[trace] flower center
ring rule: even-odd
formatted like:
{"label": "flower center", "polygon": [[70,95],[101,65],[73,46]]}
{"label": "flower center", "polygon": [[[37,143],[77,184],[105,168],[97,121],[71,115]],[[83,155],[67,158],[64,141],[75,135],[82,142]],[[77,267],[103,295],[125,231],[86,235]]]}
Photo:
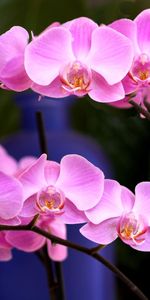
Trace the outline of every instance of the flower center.
{"label": "flower center", "polygon": [[60,75],[61,80],[63,84],[64,85],[62,87],[66,90],[75,94],[85,94],[89,91],[88,90],[91,80],[91,70],[86,66],[80,62],[78,61],[76,61],[67,65],[61,70]]}
{"label": "flower center", "polygon": [[133,213],[134,212],[130,212],[130,213],[124,215],[121,219],[119,223],[119,225],[118,232],[120,237],[125,240],[131,240],[135,243],[133,244],[140,244],[144,242],[145,240],[144,236],[142,236],[146,231],[146,229],[145,224],[144,224],[142,219],[138,221]]}
{"label": "flower center", "polygon": [[61,213],[63,212],[62,208],[63,209],[65,201],[65,197],[63,193],[63,192],[56,188],[52,186],[48,186],[47,188],[41,190],[37,195],[37,199],[36,203],[38,207],[42,212],[47,213]]}
{"label": "flower center", "polygon": [[137,60],[135,60],[132,68],[130,72],[130,74],[136,82],[137,81],[145,81],[149,79],[150,79],[150,62],[149,58],[146,54],[142,54]]}

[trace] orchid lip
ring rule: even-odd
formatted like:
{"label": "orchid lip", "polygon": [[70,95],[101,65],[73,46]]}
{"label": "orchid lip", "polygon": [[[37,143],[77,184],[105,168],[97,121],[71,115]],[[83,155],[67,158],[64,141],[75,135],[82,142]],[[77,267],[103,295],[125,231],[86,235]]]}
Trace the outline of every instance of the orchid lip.
{"label": "orchid lip", "polygon": [[136,218],[133,212],[129,212],[129,213],[123,215],[120,220],[118,228],[118,233],[121,239],[128,241],[131,240],[132,243],[137,245],[141,244],[145,241],[144,234],[147,230],[146,227],[141,218]]}
{"label": "orchid lip", "polygon": [[45,188],[38,192],[37,197],[36,204],[41,213],[49,214],[49,213],[59,214],[63,213],[63,210],[65,202],[65,197],[62,191],[57,188],[56,188],[53,186],[49,186]]}
{"label": "orchid lip", "polygon": [[134,60],[133,65],[129,73],[131,75],[129,75],[132,79],[133,81],[137,83],[140,82],[145,82],[149,83],[150,79],[150,60],[148,56],[144,53],[139,56],[139,57]]}
{"label": "orchid lip", "polygon": [[63,88],[70,93],[78,94],[82,93],[83,95],[88,93],[90,89],[89,88],[91,81],[92,76],[91,71],[87,66],[79,61],[75,61],[73,62],[68,64],[63,67],[60,71],[60,77],[62,84],[62,88]]}

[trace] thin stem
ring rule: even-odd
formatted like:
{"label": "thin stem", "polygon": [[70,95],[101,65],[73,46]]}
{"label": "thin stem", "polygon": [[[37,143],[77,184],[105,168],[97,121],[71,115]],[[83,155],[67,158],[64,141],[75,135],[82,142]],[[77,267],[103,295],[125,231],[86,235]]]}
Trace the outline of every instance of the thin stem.
{"label": "thin stem", "polygon": [[148,112],[150,112],[150,103],[148,102],[146,98],[143,100],[143,101],[146,108],[147,108]]}
{"label": "thin stem", "polygon": [[133,106],[138,112],[139,113],[143,115],[143,117],[144,115],[146,119],[150,120],[150,113],[145,109],[141,106],[137,104],[137,103],[132,100],[130,100],[129,103],[133,105]]}
{"label": "thin stem", "polygon": [[91,252],[92,254],[96,253],[101,250],[106,246],[104,245],[98,245],[98,246],[91,248]]}
{"label": "thin stem", "polygon": [[36,224],[38,220],[39,216],[39,214],[36,214],[29,224],[29,226],[32,230],[32,226],[33,228]]}
{"label": "thin stem", "polygon": [[55,269],[57,278],[59,278],[59,282],[61,282],[60,286],[59,291],[58,299],[65,300],[65,295],[64,282],[63,273],[62,266],[63,268],[62,264],[58,263],[60,262],[55,262]]}
{"label": "thin stem", "polygon": [[47,146],[45,133],[44,124],[43,120],[42,113],[38,111],[37,113],[36,111],[36,117],[38,130],[39,138],[41,153],[46,153],[48,156],[48,151]]}
{"label": "thin stem", "polygon": [[55,280],[53,269],[52,262],[49,258],[48,253],[47,255],[47,250],[46,246],[40,250],[35,252],[36,255],[44,266],[46,270],[47,273],[48,285],[50,297],[51,300],[57,300],[56,294],[57,296],[58,285],[56,281]]}
{"label": "thin stem", "polygon": [[[39,139],[41,151],[42,153],[46,153],[48,157],[48,151],[46,139],[45,132],[44,123],[42,113],[38,111],[39,112],[36,112],[37,125],[38,129]],[[58,290],[60,295],[59,297],[58,295],[58,299],[65,300],[65,292],[63,282],[63,276],[61,264],[60,262],[53,262],[55,269],[54,267],[56,274],[57,282],[58,282],[56,294],[58,294]],[[47,274],[50,281],[50,275],[47,270]],[[47,265],[48,263],[48,259],[47,260]],[[46,263],[45,266],[47,269]],[[49,289],[50,291],[51,293],[51,289]],[[52,273],[51,276],[53,276]],[[48,254],[47,257],[48,258]],[[59,269],[59,273],[58,271]],[[50,266],[50,263],[49,264]],[[52,272],[52,269],[51,270]]]}
{"label": "thin stem", "polygon": [[45,267],[47,273],[48,285],[50,297],[51,300],[55,300],[60,299],[57,296],[57,291],[59,287],[58,283],[56,282],[53,268],[52,262],[48,255],[47,250],[47,249],[46,245],[43,249],[43,263]]}
{"label": "thin stem", "polygon": [[44,263],[44,260],[41,248],[40,250],[38,250],[34,252],[35,254],[42,263]]}
{"label": "thin stem", "polygon": [[71,242],[67,240],[62,239],[51,234],[35,226],[31,228],[30,224],[26,225],[13,226],[9,225],[0,225],[0,230],[27,230],[35,232],[45,237],[55,243],[63,245],[81,252],[86,254],[92,257],[103,264],[115,274],[116,274],[119,279],[130,289],[130,291],[136,295],[138,299],[143,300],[148,300],[148,299],[139,288],[114,265],[107,260],[99,254],[97,253],[93,253],[93,248],[89,249],[77,244]]}
{"label": "thin stem", "polygon": [[[128,287],[139,299],[144,300],[148,300],[148,299],[137,286],[120,271],[116,266],[112,264],[98,253],[93,253],[93,248],[89,249],[77,244],[73,243],[69,241],[63,240],[61,238],[55,237],[51,235],[51,240],[56,243],[58,243],[69,247],[73,249],[75,249],[88,255],[91,256],[103,264],[114,273],[116,274],[118,278],[122,280]],[[34,227],[33,230],[34,232],[41,233],[42,235],[41,229],[36,227]],[[50,238],[49,234],[46,233],[47,239],[48,237]]]}

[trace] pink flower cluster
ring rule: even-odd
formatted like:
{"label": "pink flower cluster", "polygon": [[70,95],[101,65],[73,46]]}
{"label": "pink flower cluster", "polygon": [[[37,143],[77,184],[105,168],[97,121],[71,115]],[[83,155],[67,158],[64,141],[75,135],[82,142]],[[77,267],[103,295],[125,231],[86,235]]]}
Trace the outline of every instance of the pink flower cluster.
{"label": "pink flower cluster", "polygon": [[[150,251],[150,182],[143,182],[138,184],[135,189],[135,196],[131,191],[124,187],[114,180],[105,179],[103,172],[81,156],[74,154],[64,156],[59,164],[53,161],[47,160],[46,154],[43,154],[37,159],[33,157],[25,157],[17,163],[7,152],[1,145],[0,150],[0,224],[5,225],[23,225],[28,224],[37,213],[39,217],[36,225],[46,231],[62,238],[66,239],[66,224],[86,223],[80,230],[81,234],[91,240],[100,244],[106,245],[112,242],[118,237],[124,242],[137,250],[146,251]],[[0,231],[0,260],[9,260],[11,257],[11,251],[13,247],[28,252],[32,252],[38,250],[47,242],[48,254],[52,259],[60,261],[65,259],[67,255],[67,250],[64,246],[52,244],[50,241],[34,232],[24,231]]]}
{"label": "pink flower cluster", "polygon": [[0,36],[0,77],[1,87],[17,91],[22,91],[30,88],[42,95],[59,98],[68,96],[72,94],[80,97],[87,94],[94,100],[99,102],[112,103],[117,106],[122,107],[127,107],[131,104],[127,102],[132,95],[138,103],[143,103],[143,98],[149,97],[150,69],[150,9],[147,9],[138,15],[135,20],[123,19],[108,25],[99,25],[90,19],[85,17],[81,17],[62,24],[55,22],[47,28],[38,36],[33,36],[29,43],[29,36],[26,30],[19,26],[15,26],[5,33]]}

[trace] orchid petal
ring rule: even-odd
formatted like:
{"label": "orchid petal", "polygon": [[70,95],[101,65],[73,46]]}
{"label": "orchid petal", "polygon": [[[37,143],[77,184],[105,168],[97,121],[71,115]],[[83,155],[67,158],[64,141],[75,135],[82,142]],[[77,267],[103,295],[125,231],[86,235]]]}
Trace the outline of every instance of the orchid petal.
{"label": "orchid petal", "polygon": [[87,160],[81,156],[72,154],[73,155],[67,155],[62,158],[60,165],[60,175],[56,184],[56,186],[62,190],[67,198],[80,210],[84,210],[89,209],[93,207],[97,204],[100,199],[103,192],[104,184],[104,177],[103,172],[92,164]]}
{"label": "orchid petal", "polygon": [[24,198],[26,199],[32,195],[40,190],[43,186],[44,184],[44,187],[46,183],[44,175],[44,170],[46,159],[46,154],[42,154],[38,159],[24,170],[24,172],[20,173],[18,176],[18,178],[23,185],[24,189]]}
{"label": "orchid petal", "polygon": [[45,170],[44,168],[45,178],[46,180],[48,185],[54,185],[57,180],[59,176],[60,171],[60,167],[59,164],[53,161],[46,161]]}
{"label": "orchid petal", "polygon": [[15,57],[19,56],[24,53],[25,46],[27,45],[28,40],[29,36],[26,30],[23,28],[19,26],[15,26],[0,36],[0,72],[8,61]]}
{"label": "orchid petal", "polygon": [[20,225],[21,222],[19,217],[14,217],[14,218],[6,220],[1,218],[0,219],[0,225]]}
{"label": "orchid petal", "polygon": [[130,94],[136,91],[138,87],[138,83],[133,80],[130,75],[130,72],[129,75],[128,73],[122,81],[123,86],[125,91],[125,94]]}
{"label": "orchid petal", "polygon": [[91,46],[91,39],[92,33],[94,29],[98,28],[98,25],[90,19],[85,17],[81,17],[74,20],[63,25],[71,31],[73,38],[72,46],[75,57],[83,62],[86,58],[87,55],[90,50]]}
{"label": "orchid petal", "polygon": [[150,55],[150,25],[149,27],[150,21],[150,9],[147,9],[142,12],[136,17],[134,21],[137,26],[137,39],[140,49],[142,53],[145,53]]}
{"label": "orchid petal", "polygon": [[92,223],[97,224],[98,224],[105,220],[112,218],[117,217],[121,215],[123,211],[123,207],[121,201],[121,187],[119,183],[117,181],[113,180],[107,180],[107,178],[104,182],[104,191],[102,196],[99,202],[96,206],[91,209],[86,211],[85,213],[87,217]]}
{"label": "orchid petal", "polygon": [[[48,251],[49,257],[55,261],[61,261],[65,259],[66,259],[67,255],[67,247],[58,244],[54,244],[49,240],[47,240]],[[50,229],[52,234],[56,236],[61,238],[66,239],[66,226],[62,222],[57,220],[53,220],[50,224]]]}
{"label": "orchid petal", "polygon": [[90,86],[89,96],[94,100],[103,103],[107,103],[118,100],[123,99],[125,95],[125,93],[121,82],[113,85],[109,85],[102,76],[95,72],[93,72],[92,77],[92,82]]}
{"label": "orchid petal", "polygon": [[138,47],[137,40],[137,27],[134,21],[133,21],[129,19],[122,19],[118,20],[113,22],[114,23],[109,24],[109,27],[119,32],[124,35],[131,40],[134,46],[134,50],[135,54],[139,54],[140,52],[139,45]]}
{"label": "orchid petal", "polygon": [[33,195],[31,196],[24,202],[23,207],[19,215],[19,216],[24,217],[31,217],[35,216],[38,212],[38,210],[35,204],[36,204],[36,195]]}
{"label": "orchid petal", "polygon": [[122,185],[121,195],[121,199],[124,210],[124,213],[126,213],[130,212],[133,208],[135,201],[135,197],[133,193],[127,188],[123,186]]}
{"label": "orchid petal", "polygon": [[66,224],[73,224],[84,223],[88,220],[85,215],[83,211],[79,211],[73,203],[67,199],[66,200],[64,208],[64,211],[61,216],[60,214],[60,219]]}
{"label": "orchid petal", "polygon": [[25,71],[24,66],[24,57],[22,56],[18,56],[13,58],[9,61],[2,70],[0,74],[0,81],[8,88],[18,92],[23,91],[31,87],[32,82]]}
{"label": "orchid petal", "polygon": [[58,76],[48,85],[44,86],[33,83],[32,88],[32,90],[42,95],[49,97],[60,98],[65,97],[70,95],[70,94],[67,90],[63,88],[63,84],[60,79],[60,76]]}
{"label": "orchid petal", "polygon": [[145,252],[150,251],[150,228],[148,228],[146,233],[142,236],[141,234],[140,238],[144,237],[143,238],[145,239],[144,242],[138,244],[137,242],[137,244],[133,243],[135,244],[130,244],[130,246],[136,250],[140,251],[144,251]]}
{"label": "orchid petal", "polygon": [[21,158],[18,163],[18,168],[20,169],[24,169],[31,165],[32,163],[36,162],[37,158],[33,156],[26,156],[22,158]]}
{"label": "orchid petal", "polygon": [[49,85],[59,74],[60,67],[64,64],[71,60],[74,60],[74,56],[73,54],[71,45],[72,41],[71,33],[65,28],[59,27],[54,27],[47,30],[40,35],[36,38],[26,47],[25,56],[25,68],[30,78],[36,83],[42,85]]}
{"label": "orchid petal", "polygon": [[117,108],[122,109],[126,109],[131,108],[131,104],[128,102],[128,98],[126,96],[123,100],[107,103],[110,105]]}
{"label": "orchid petal", "polygon": [[8,261],[12,258],[12,254],[11,252],[12,246],[10,246],[10,244],[6,241],[5,237],[5,233],[4,232],[0,232],[0,261]]}
{"label": "orchid petal", "polygon": [[18,248],[16,249],[22,250],[26,252],[33,252],[41,248],[45,243],[46,239],[42,236],[37,234],[38,233],[23,231],[10,231],[6,233],[6,239],[12,246]]}
{"label": "orchid petal", "polygon": [[23,191],[21,183],[16,179],[5,174],[1,172],[0,173],[0,217],[6,220],[9,219],[10,219],[18,215],[22,207],[23,201]]}
{"label": "orchid petal", "polygon": [[80,231],[81,234],[90,240],[99,244],[105,245],[110,243],[114,241],[118,236],[117,230],[116,229],[119,218],[111,218],[97,225],[91,224],[93,223],[88,223],[81,228]]}
{"label": "orchid petal", "polygon": [[128,72],[131,66],[133,59],[133,53],[132,44],[130,40],[126,37],[111,28],[105,26],[101,26],[93,31],[92,37],[92,41],[91,50],[87,59],[90,65],[91,69],[95,71],[104,77],[107,82],[111,85],[115,84],[122,80]]}
{"label": "orchid petal", "polygon": [[138,184],[135,189],[135,198],[136,198],[134,206],[134,211],[135,211],[139,214],[140,214],[144,217],[150,222],[149,220],[150,212],[150,182],[142,182]]}
{"label": "orchid petal", "polygon": [[0,234],[0,247],[4,248],[8,248],[9,249],[11,247],[9,243],[6,241],[5,236],[6,235],[4,231],[1,231]]}
{"label": "orchid petal", "polygon": [[51,259],[55,261],[62,261],[66,259],[67,257],[67,248],[64,246],[57,244],[52,244],[51,241],[47,240],[47,242],[48,254]]}
{"label": "orchid petal", "polygon": [[12,259],[12,255],[11,248],[10,249],[2,248],[0,246],[0,261],[8,261]]}
{"label": "orchid petal", "polygon": [[0,144],[0,171],[1,171],[8,175],[13,175],[17,169],[17,163],[15,159],[7,153],[7,152]]}

